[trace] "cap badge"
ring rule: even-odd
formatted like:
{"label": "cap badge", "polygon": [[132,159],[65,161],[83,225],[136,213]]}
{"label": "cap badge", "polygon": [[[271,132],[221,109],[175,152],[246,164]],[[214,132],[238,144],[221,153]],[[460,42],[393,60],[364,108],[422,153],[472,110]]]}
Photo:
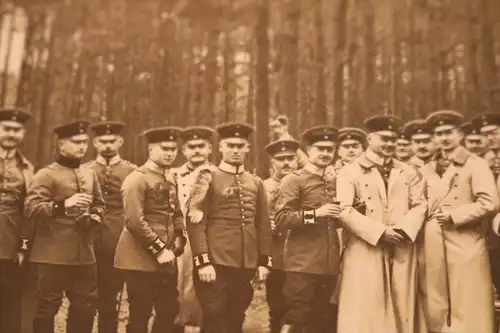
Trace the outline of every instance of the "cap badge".
{"label": "cap badge", "polygon": [[487,121],[483,121],[483,126],[489,125],[488,124],[488,122]]}
{"label": "cap badge", "polygon": [[389,130],[392,130],[393,127],[390,125],[388,127]]}
{"label": "cap badge", "polygon": [[286,147],[284,146],[280,149],[283,151],[287,150],[286,149]]}
{"label": "cap badge", "polygon": [[347,135],[347,139],[351,139],[351,135]]}
{"label": "cap badge", "polygon": [[240,133],[239,132],[235,132],[235,136],[238,136],[236,137],[240,136]]}
{"label": "cap badge", "polygon": [[171,134],[169,137],[170,140],[173,140],[173,136]]}
{"label": "cap badge", "polygon": [[325,139],[327,140],[329,137],[328,135],[325,135],[324,138]]}
{"label": "cap badge", "polygon": [[445,123],[443,122],[445,121],[441,120],[438,122],[440,126],[441,125]]}
{"label": "cap badge", "polygon": [[193,139],[197,139],[198,137],[195,133],[193,136]]}

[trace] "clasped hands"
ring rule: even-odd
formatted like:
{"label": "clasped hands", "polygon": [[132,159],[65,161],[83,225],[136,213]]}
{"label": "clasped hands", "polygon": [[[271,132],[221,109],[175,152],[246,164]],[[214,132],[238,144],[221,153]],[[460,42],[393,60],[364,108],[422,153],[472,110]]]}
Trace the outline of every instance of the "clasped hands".
{"label": "clasped hands", "polygon": [[[93,195],[86,193],[77,193],[72,196],[64,201],[64,209],[88,209],[93,201]],[[88,213],[90,212],[85,212],[78,216],[76,220],[78,222],[86,225],[89,221],[97,224],[101,222],[101,218],[98,214]]]}
{"label": "clasped hands", "polygon": [[411,242],[411,240],[409,237],[402,229],[393,227],[387,227],[381,237],[383,241],[392,245],[398,245],[407,244]]}
{"label": "clasped hands", "polygon": [[430,217],[431,219],[435,219],[437,222],[441,227],[445,227],[449,226],[453,224],[453,219],[452,221],[451,215],[448,209],[438,208]]}

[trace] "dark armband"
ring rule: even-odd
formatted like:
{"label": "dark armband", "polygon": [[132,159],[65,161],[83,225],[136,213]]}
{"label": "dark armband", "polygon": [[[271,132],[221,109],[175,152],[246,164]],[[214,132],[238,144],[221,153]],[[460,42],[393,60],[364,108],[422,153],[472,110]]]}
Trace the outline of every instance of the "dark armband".
{"label": "dark armband", "polygon": [[194,266],[197,268],[200,268],[211,264],[208,254],[209,253],[203,253],[199,255],[193,257]]}
{"label": "dark armband", "polygon": [[317,224],[316,221],[316,219],[315,210],[305,210],[307,211],[303,211],[303,223],[306,225],[312,225]]}
{"label": "dark armband", "polygon": [[154,256],[158,256],[166,247],[166,244],[163,242],[158,238],[148,247],[148,249]]}

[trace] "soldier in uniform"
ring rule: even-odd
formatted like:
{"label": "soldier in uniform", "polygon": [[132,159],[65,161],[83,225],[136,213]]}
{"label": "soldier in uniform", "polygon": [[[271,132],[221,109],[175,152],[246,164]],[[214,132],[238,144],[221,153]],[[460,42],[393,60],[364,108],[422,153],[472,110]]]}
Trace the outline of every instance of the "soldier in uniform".
{"label": "soldier in uniform", "polygon": [[90,126],[95,136],[93,143],[97,153],[96,159],[84,165],[96,173],[106,204],[107,210],[102,222],[94,231],[94,242],[96,254],[98,274],[98,329],[100,333],[117,333],[119,299],[124,285],[123,278],[113,265],[116,246],[124,225],[123,210],[123,203],[120,190],[123,181],[137,166],[121,158],[119,154],[119,150],[123,143],[123,138],[120,134],[125,124],[118,122],[103,122]]}
{"label": "soldier in uniform", "polygon": [[341,209],[336,201],[334,168],[329,167],[333,161],[339,130],[329,126],[318,126],[305,131],[302,136],[309,159],[308,163],[300,170],[291,173],[282,180],[276,201],[276,232],[287,233],[284,254],[284,269],[286,273],[284,292],[286,303],[286,311],[283,317],[283,326],[281,332],[300,332],[304,329],[308,332],[315,333],[332,332],[335,327],[335,317],[331,310],[330,299],[336,285],[336,278],[339,272],[339,264],[340,252],[336,218]]}
{"label": "soldier in uniform", "polygon": [[283,254],[285,241],[287,233],[277,233],[274,219],[275,211],[275,202],[280,182],[284,176],[297,169],[298,166],[296,153],[300,146],[299,142],[295,140],[279,140],[271,143],[266,146],[266,151],[270,156],[273,169],[272,177],[265,179],[263,184],[267,194],[270,217],[273,234],[273,239],[272,254],[273,266],[270,274],[266,282],[266,295],[269,308],[270,324],[271,333],[279,333],[281,328],[281,320],[285,311],[285,300],[283,291],[283,287],[285,280],[285,273],[283,270]]}
{"label": "soldier in uniform", "polygon": [[339,158],[335,163],[335,167],[338,171],[344,166],[350,163],[362,154],[365,148],[366,144],[366,133],[362,129],[350,127],[346,127],[339,130],[339,145],[338,149],[337,154]]}
{"label": "soldier in uniform", "polygon": [[[471,126],[476,129],[479,129],[479,133],[486,139],[489,151],[484,156],[492,172],[497,185],[497,188],[500,193],[500,114],[491,112],[479,115],[472,119]],[[496,299],[500,301],[500,236],[496,232],[487,234],[487,242],[489,251],[491,272],[493,282],[496,292]],[[494,221],[499,221],[497,217]],[[495,226],[494,229],[499,230]]]}
{"label": "soldier in uniform", "polygon": [[435,155],[436,147],[432,135],[432,130],[428,127],[426,122],[422,119],[418,119],[406,123],[403,130],[405,136],[410,139],[412,147],[413,155],[407,162],[409,164],[417,168],[419,168],[426,164]]}
{"label": "soldier in uniform", "polygon": [[[289,120],[287,116],[283,115],[279,115],[270,120],[269,126],[271,130],[271,137],[275,140],[294,140],[294,139],[289,132],[288,124],[289,126]],[[308,158],[305,152],[299,147],[297,151],[298,167],[302,167],[308,162]]]}
{"label": "soldier in uniform", "polygon": [[148,322],[154,308],[156,315],[151,333],[171,333],[175,331],[174,322],[179,309],[177,286],[177,265],[175,259],[183,253],[185,244],[184,225],[177,195],[176,181],[172,173],[167,170],[177,157],[180,129],[175,127],[152,128],[142,134],[147,138],[149,156],[146,162],[127,176],[122,185],[122,195],[124,208],[125,224],[117,245],[114,264],[116,268],[123,270],[129,302],[129,318],[127,326],[127,333],[148,333]]}
{"label": "soldier in uniform", "polygon": [[426,120],[433,131],[439,151],[433,160],[420,169],[424,182],[428,203],[428,216],[423,232],[422,259],[419,278],[422,285],[424,306],[428,330],[432,332],[479,332],[490,333],[494,332],[493,295],[485,233],[486,225],[490,226],[490,217],[498,211],[500,200],[493,176],[485,160],[470,152],[460,145],[464,135],[460,128],[463,122],[463,116],[456,111],[442,110],[430,114]]}
{"label": "soldier in uniform", "polygon": [[412,149],[411,142],[409,137],[405,135],[403,129],[399,129],[399,136],[396,142],[396,146],[395,157],[400,161],[407,163],[413,155]]}
{"label": "soldier in uniform", "polygon": [[23,262],[27,247],[26,222],[23,218],[23,203],[34,172],[32,164],[22,155],[18,148],[24,138],[25,132],[25,123],[31,118],[31,114],[21,109],[14,108],[0,109],[0,218],[2,222],[0,229],[0,332],[7,332],[18,333],[20,329],[21,317],[21,280],[26,278],[19,267]]}
{"label": "soldier in uniform", "polygon": [[216,170],[209,173],[209,182],[205,185],[197,183],[204,178],[197,178],[193,185],[192,196],[202,186],[206,186],[209,195],[205,196],[201,207],[202,213],[201,220],[187,220],[187,227],[194,259],[195,270],[194,275],[195,288],[203,310],[203,332],[208,333],[241,333],[246,311],[253,297],[252,279],[257,271],[258,279],[265,280],[272,264],[271,253],[272,239],[266,192],[261,179],[245,170],[243,164],[249,149],[249,137],[254,130],[249,124],[235,122],[222,124],[216,130],[220,138],[219,149],[223,158]]}
{"label": "soldier in uniform", "polygon": [[97,292],[97,272],[92,229],[100,224],[105,210],[105,205],[95,172],[81,166],[82,159],[87,152],[89,140],[87,121],[79,120],[56,128],[58,155],[56,161],[36,173],[30,186],[25,202],[25,216],[34,221],[34,235],[31,246],[30,262],[37,263],[37,306],[33,324],[35,333],[52,333],[54,329],[54,317],[60,308],[64,293],[70,301],[67,319],[67,333],[91,333],[96,310]]}
{"label": "soldier in uniform", "polygon": [[465,123],[461,126],[462,132],[463,130],[464,136],[463,143],[465,148],[471,152],[479,156],[484,158],[486,153],[488,152],[488,142],[485,136],[481,134],[480,130],[475,122],[476,127],[471,124],[473,123]]}
{"label": "soldier in uniform", "polygon": [[[417,329],[422,317],[417,316],[417,257],[415,241],[426,216],[427,207],[421,184],[421,180],[415,168],[394,158],[395,149],[400,120],[391,116],[375,116],[364,121],[368,134],[368,148],[359,158],[339,171],[337,178],[337,197],[342,208],[339,218],[348,234],[343,255],[341,285],[339,297],[338,332],[377,333],[397,332],[402,333],[420,333],[425,327]],[[363,202],[366,206],[365,213],[354,207],[356,202]]]}
{"label": "soldier in uniform", "polygon": [[[193,126],[184,129],[181,134],[181,138],[183,142],[182,148],[182,152],[187,161],[180,167],[171,171],[175,173],[178,186],[178,195],[181,209],[185,218],[187,214],[187,204],[192,185],[199,172],[217,168],[209,162],[209,157],[212,152],[212,147],[211,142],[214,135],[214,130],[208,127],[200,126]],[[177,321],[181,329],[185,326],[185,332],[197,332],[200,330],[202,318],[202,311],[194,289],[193,280],[193,259],[189,241],[186,245],[184,253],[178,260],[179,277],[178,286],[180,305],[180,309]]]}

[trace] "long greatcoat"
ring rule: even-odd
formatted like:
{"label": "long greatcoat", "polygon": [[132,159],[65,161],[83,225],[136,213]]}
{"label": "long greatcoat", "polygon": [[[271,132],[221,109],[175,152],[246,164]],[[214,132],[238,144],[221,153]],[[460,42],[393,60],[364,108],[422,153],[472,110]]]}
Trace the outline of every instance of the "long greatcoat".
{"label": "long greatcoat", "polygon": [[[407,164],[394,160],[388,183],[387,190],[382,177],[377,168],[380,158],[368,149],[362,156],[340,170],[337,180],[337,197],[344,208],[340,215],[340,219],[348,233],[344,249],[339,301],[338,333],[427,333],[422,322],[423,318],[417,296],[417,259],[415,241],[426,215],[426,201],[423,194],[420,177],[415,169]],[[411,243],[395,246],[387,245],[379,240],[388,225],[402,229],[411,240]],[[366,204],[366,215],[362,215],[352,207],[356,199]]]}
{"label": "long greatcoat", "polygon": [[[493,293],[485,235],[492,214],[497,210],[499,199],[493,176],[486,161],[468,151],[460,146],[451,158],[452,162],[441,178],[436,172],[436,161],[432,161],[420,169],[428,199],[428,212],[430,219],[426,222],[419,255],[420,273],[424,304],[428,327],[431,332],[448,333],[469,333],[474,332],[493,333]],[[442,230],[432,216],[439,208],[449,210],[454,224]],[[451,320],[448,322],[449,311]]]}

